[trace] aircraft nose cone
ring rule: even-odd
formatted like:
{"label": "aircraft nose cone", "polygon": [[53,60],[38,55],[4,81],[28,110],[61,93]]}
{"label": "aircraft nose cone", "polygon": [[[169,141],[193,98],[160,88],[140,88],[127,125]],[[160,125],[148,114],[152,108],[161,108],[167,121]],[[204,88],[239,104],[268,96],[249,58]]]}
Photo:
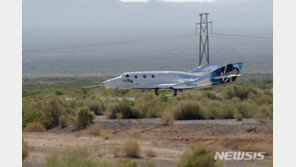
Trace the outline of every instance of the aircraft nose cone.
{"label": "aircraft nose cone", "polygon": [[103,82],[99,85],[103,86],[107,83],[105,82]]}

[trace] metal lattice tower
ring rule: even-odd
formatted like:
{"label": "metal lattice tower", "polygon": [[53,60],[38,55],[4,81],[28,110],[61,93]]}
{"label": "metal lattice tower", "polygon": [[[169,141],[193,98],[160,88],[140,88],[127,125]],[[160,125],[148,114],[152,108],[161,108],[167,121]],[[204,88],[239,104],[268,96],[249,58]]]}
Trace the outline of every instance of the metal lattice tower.
{"label": "metal lattice tower", "polygon": [[197,29],[198,25],[200,26],[199,41],[199,66],[201,66],[203,57],[206,57],[206,60],[208,64],[210,63],[209,54],[209,40],[208,25],[209,23],[213,23],[208,21],[208,17],[209,13],[202,13],[198,15],[200,16],[200,22],[198,23],[196,23],[196,36],[197,34]]}

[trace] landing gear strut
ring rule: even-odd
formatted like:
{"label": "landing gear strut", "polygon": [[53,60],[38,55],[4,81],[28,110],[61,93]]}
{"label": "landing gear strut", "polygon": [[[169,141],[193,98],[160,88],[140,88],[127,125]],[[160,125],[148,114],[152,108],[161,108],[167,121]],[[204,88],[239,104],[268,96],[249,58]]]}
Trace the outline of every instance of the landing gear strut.
{"label": "landing gear strut", "polygon": [[174,94],[172,95],[177,96],[177,91],[179,90],[175,89],[174,90]]}
{"label": "landing gear strut", "polygon": [[154,88],[155,94],[157,97],[159,94],[159,89],[157,87],[155,90]]}

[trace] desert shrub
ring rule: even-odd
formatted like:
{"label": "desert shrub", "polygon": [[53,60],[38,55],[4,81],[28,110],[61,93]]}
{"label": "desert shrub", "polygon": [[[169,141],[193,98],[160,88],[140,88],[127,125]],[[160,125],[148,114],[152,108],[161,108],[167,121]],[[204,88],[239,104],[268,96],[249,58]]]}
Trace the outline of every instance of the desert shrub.
{"label": "desert shrub", "polygon": [[224,95],[225,93],[226,98],[231,99],[234,97],[237,97],[243,100],[243,99],[247,99],[248,98],[248,94],[251,93],[257,94],[257,90],[255,88],[248,86],[249,87],[243,86],[233,85],[232,87],[230,86],[226,87],[225,90]]}
{"label": "desert shrub", "polygon": [[137,163],[136,162],[131,160],[132,159],[127,158],[127,159],[120,158],[116,160],[114,167],[137,167]]}
{"label": "desert shrub", "polygon": [[254,145],[250,144],[252,145],[247,145],[239,148],[240,151],[251,152],[258,152],[262,151],[258,146]]}
{"label": "desert shrub", "polygon": [[177,164],[177,167],[217,167],[219,166],[214,158],[214,153],[213,151],[202,146],[196,146],[198,147],[193,147],[189,150],[186,151],[180,158]]}
{"label": "desert shrub", "polygon": [[223,147],[224,148],[226,148],[228,146],[228,142],[225,140],[226,139],[220,138],[217,143],[219,145]]}
{"label": "desert shrub", "polygon": [[123,144],[123,148],[122,149],[124,153],[125,157],[134,158],[139,158],[140,156],[140,147],[138,143],[136,142],[138,141],[132,140],[128,140]]}
{"label": "desert shrub", "polygon": [[262,94],[264,95],[260,95],[256,100],[256,103],[259,105],[268,104],[272,104],[273,103],[273,99],[272,95]]}
{"label": "desert shrub", "polygon": [[89,135],[96,136],[100,136],[101,134],[101,128],[99,123],[97,123],[93,125],[88,128],[87,132]]}
{"label": "desert shrub", "polygon": [[235,112],[233,116],[237,121],[242,121],[243,119],[243,115],[239,112]]}
{"label": "desert shrub", "polygon": [[161,99],[156,97],[156,96],[151,94],[147,94],[147,95],[140,96],[139,98],[136,98],[135,104],[135,108],[137,111],[141,111],[141,117],[146,117],[153,118],[160,117],[161,111],[163,110],[163,106],[164,104],[161,100]]}
{"label": "desert shrub", "polygon": [[59,123],[60,127],[64,128],[65,127],[68,125],[69,121],[69,119],[67,115],[64,114],[60,116],[59,119]]}
{"label": "desert shrub", "polygon": [[138,167],[156,167],[155,162],[151,160],[142,160],[144,161],[139,161],[138,163]]}
{"label": "desert shrub", "polygon": [[263,106],[259,106],[258,111],[255,116],[257,118],[267,118],[272,119],[273,117],[273,106],[271,105],[261,105]]}
{"label": "desert shrub", "polygon": [[80,128],[84,128],[89,124],[90,124],[95,117],[95,114],[87,108],[85,107],[83,108],[81,108],[78,113],[78,117],[77,121],[79,129]]}
{"label": "desert shrub", "polygon": [[70,167],[85,167],[83,166],[92,167],[96,167],[101,166],[100,160],[96,158],[91,155],[93,153],[86,147],[75,147],[73,148],[68,148],[64,149],[61,155],[59,157],[57,154],[53,154],[47,157],[45,166],[48,167],[63,167],[61,166]]}
{"label": "desert shrub", "polygon": [[54,98],[50,100],[48,104],[42,107],[45,115],[48,119],[48,121],[46,125],[44,126],[47,128],[52,128],[58,126],[59,120],[59,118],[64,111],[65,113],[65,107],[62,102],[61,99],[57,98]]}
{"label": "desert shrub", "polygon": [[205,119],[203,111],[201,107],[197,102],[191,101],[186,101],[184,102],[179,103],[175,110],[175,111],[174,115],[176,120],[187,120],[200,119]]}
{"label": "desert shrub", "polygon": [[141,133],[142,133],[140,129],[134,128],[133,128],[129,131],[128,135],[133,138],[137,138],[141,137]]}
{"label": "desert shrub", "polygon": [[31,122],[33,123],[28,123],[26,127],[24,129],[25,132],[44,132],[45,130],[45,129],[41,123],[37,122]]}
{"label": "desert shrub", "polygon": [[97,115],[103,115],[104,111],[105,111],[105,107],[103,103],[99,101],[92,100],[89,104],[89,109],[95,113]]}
{"label": "desert shrub", "polygon": [[121,115],[123,119],[134,118],[140,118],[141,116],[139,111],[135,109],[135,102],[131,100],[123,99],[117,104],[111,107],[110,112],[108,115],[109,118],[114,119],[118,118],[118,115]]}
{"label": "desert shrub", "polygon": [[239,103],[238,107],[238,111],[242,116],[244,118],[250,118],[254,116],[254,114],[257,110],[257,106],[256,104],[245,101],[241,103]]}
{"label": "desert shrub", "polygon": [[28,148],[28,143],[26,142],[22,139],[22,159],[26,159],[24,158],[28,157],[29,153]]}
{"label": "desert shrub", "polygon": [[145,153],[146,157],[156,157],[156,152],[150,149],[146,150]]}
{"label": "desert shrub", "polygon": [[48,124],[49,121],[42,111],[36,111],[35,109],[29,110],[24,110],[23,108],[22,115],[22,126],[25,127],[26,127],[28,123],[37,122],[39,122],[44,126],[48,125],[49,123]]}
{"label": "desert shrub", "polygon": [[202,101],[202,105],[205,106],[204,113],[206,119],[214,119],[218,118],[220,113],[221,113],[222,107],[222,103],[220,101],[214,100],[203,99]]}
{"label": "desert shrub", "polygon": [[122,156],[122,150],[117,143],[114,143],[112,146],[112,152],[115,158]]}
{"label": "desert shrub", "polygon": [[75,116],[71,116],[73,115],[69,116],[69,122],[72,124],[76,124],[77,122],[77,117]]}
{"label": "desert shrub", "polygon": [[174,120],[174,116],[172,112],[167,110],[163,112],[161,118],[160,119],[160,123],[164,125],[168,125],[173,124]]}
{"label": "desert shrub", "polygon": [[161,102],[168,102],[169,101],[168,97],[164,94],[160,94],[159,97],[158,97]]}
{"label": "desert shrub", "polygon": [[175,98],[179,101],[186,100],[193,100],[194,99],[192,95],[188,93],[183,93],[179,95]]}
{"label": "desert shrub", "polygon": [[216,95],[216,94],[210,91],[203,91],[203,96],[207,98],[212,99],[214,100],[219,99]]}
{"label": "desert shrub", "polygon": [[105,167],[137,167],[137,162],[135,161],[133,161],[129,158],[119,158],[117,159],[112,161],[108,160],[103,161],[102,165],[100,166]]}
{"label": "desert shrub", "polygon": [[63,95],[64,95],[63,91],[61,90],[56,90],[56,95],[60,95],[58,96]]}
{"label": "desert shrub", "polygon": [[104,140],[108,140],[111,136],[111,133],[105,131],[101,131],[100,134],[100,136],[104,138]]}
{"label": "desert shrub", "polygon": [[223,101],[222,104],[223,104],[222,106],[222,110],[219,114],[219,118],[224,119],[233,119],[234,117],[234,113],[238,112],[237,111],[236,103],[232,102],[234,101],[228,100],[227,101]]}

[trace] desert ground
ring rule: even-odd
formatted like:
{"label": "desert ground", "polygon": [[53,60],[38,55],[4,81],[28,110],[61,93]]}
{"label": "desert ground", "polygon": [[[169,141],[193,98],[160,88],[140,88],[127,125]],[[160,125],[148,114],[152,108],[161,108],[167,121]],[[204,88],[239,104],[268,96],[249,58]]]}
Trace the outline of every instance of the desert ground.
{"label": "desert ground", "polygon": [[[97,136],[96,137],[85,134],[83,130],[74,130],[69,127],[63,129],[59,128],[52,129],[42,133],[32,132],[23,132],[23,140],[28,143],[29,149],[29,156],[23,162],[23,166],[28,167],[35,167],[44,166],[46,162],[46,157],[55,152],[60,152],[65,148],[73,146],[86,146],[92,148],[98,148],[94,153],[99,157],[105,159],[114,159],[114,148],[121,145],[124,141],[132,139],[137,140],[141,148],[141,157],[133,160],[137,161],[150,160],[154,161],[157,167],[161,167],[166,166],[171,167],[175,166],[179,158],[184,152],[184,151],[192,146],[203,145],[211,148],[217,151],[237,151],[244,146],[249,145],[255,145],[261,151],[265,152],[265,160],[246,160],[240,161],[236,160],[226,161],[220,161],[223,166],[228,167],[243,167],[247,166],[258,167],[267,166],[272,163],[273,127],[272,123],[268,123],[252,119],[244,119],[241,121],[234,119],[208,120],[188,120],[176,121],[171,125],[161,125],[158,118],[140,119],[129,119],[113,120],[107,119],[103,116],[96,116],[94,122],[100,124],[102,130],[109,135]],[[156,153],[155,157],[147,157],[144,152],[150,150]],[[130,131],[135,128],[139,129],[139,134],[130,136]]]}

